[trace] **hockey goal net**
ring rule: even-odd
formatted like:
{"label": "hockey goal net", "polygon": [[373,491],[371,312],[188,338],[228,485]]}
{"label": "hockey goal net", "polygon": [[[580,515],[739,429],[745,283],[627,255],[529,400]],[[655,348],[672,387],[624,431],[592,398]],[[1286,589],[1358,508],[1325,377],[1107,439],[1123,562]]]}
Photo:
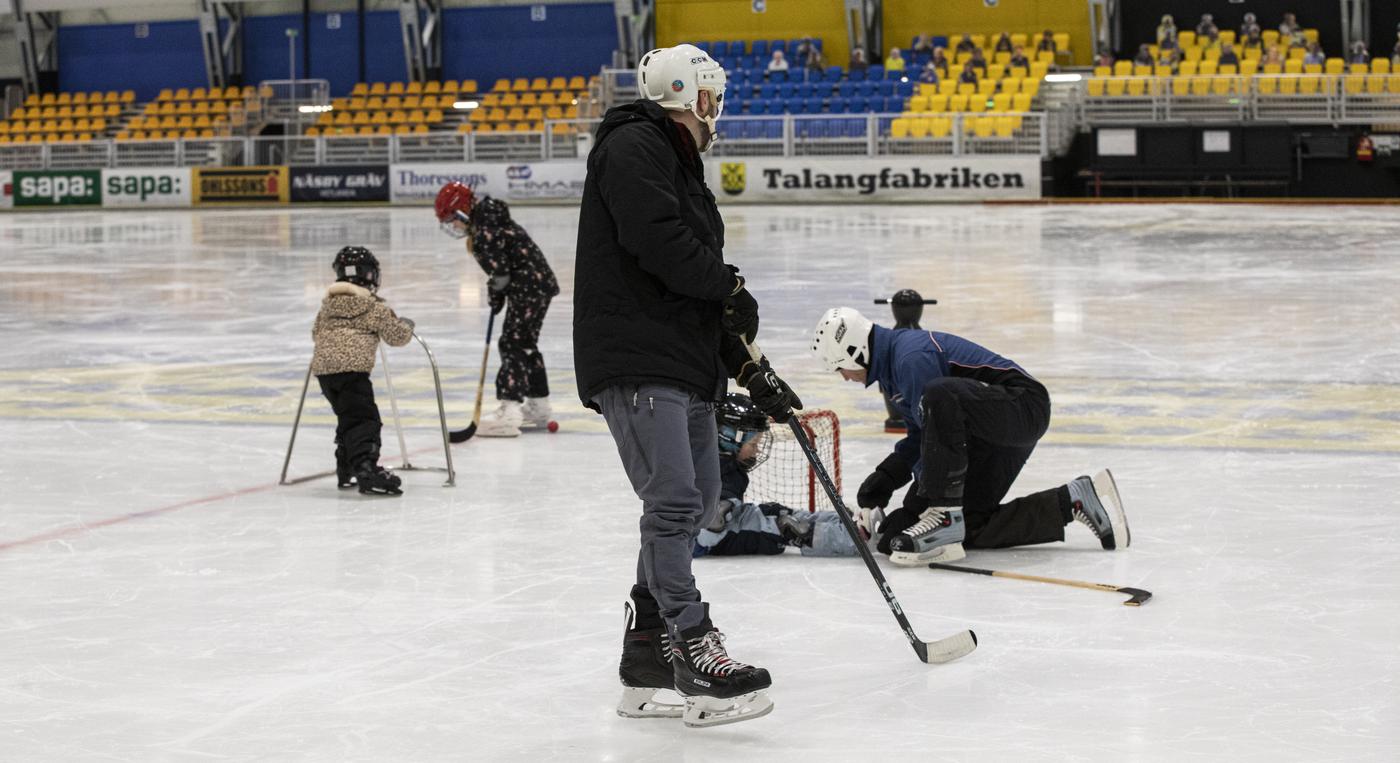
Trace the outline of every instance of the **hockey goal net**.
{"label": "hockey goal net", "polygon": [[[750,483],[745,499],[753,503],[776,502],[792,508],[806,508],[812,511],[835,509],[788,425],[771,423],[767,443],[768,457],[750,473]],[[831,410],[813,410],[799,415],[798,420],[840,494],[842,488],[840,434],[839,419]]]}

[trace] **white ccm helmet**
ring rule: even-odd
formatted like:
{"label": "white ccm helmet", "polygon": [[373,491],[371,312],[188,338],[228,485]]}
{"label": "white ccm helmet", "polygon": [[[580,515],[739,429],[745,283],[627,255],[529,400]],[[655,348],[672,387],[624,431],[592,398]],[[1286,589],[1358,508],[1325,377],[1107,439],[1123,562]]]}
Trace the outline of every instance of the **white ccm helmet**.
{"label": "white ccm helmet", "polygon": [[824,313],[814,329],[812,350],[822,362],[828,371],[833,372],[842,369],[853,371],[868,368],[870,363],[869,337],[874,324],[854,308],[838,307]]}
{"label": "white ccm helmet", "polygon": [[[692,112],[708,126],[709,136],[699,149],[706,152],[717,138],[715,123],[722,113],[727,78],[723,67],[703,51],[693,45],[683,44],[677,46],[652,50],[641,58],[637,71],[638,88],[641,97],[657,103],[665,109]],[[700,90],[709,90],[713,106],[712,113],[701,114],[697,109]]]}

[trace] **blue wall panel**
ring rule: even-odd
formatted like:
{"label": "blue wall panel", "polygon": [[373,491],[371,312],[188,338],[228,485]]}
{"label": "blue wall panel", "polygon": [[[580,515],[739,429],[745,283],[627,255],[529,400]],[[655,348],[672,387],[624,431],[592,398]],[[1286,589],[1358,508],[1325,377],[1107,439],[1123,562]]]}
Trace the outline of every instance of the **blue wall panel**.
{"label": "blue wall panel", "polygon": [[59,27],[59,86],[62,91],[123,90],[132,88],[140,100],[153,100],[164,87],[198,87],[208,84],[196,20],[184,21],[148,23],[149,36],[137,39],[134,24]]}
{"label": "blue wall panel", "polygon": [[243,33],[244,65],[244,83],[255,84],[264,80],[287,80],[291,69],[288,38],[285,31],[290,27],[298,32],[295,41],[295,66],[296,78],[305,77],[302,48],[307,40],[300,13],[271,16],[249,16],[244,21]]}
{"label": "blue wall panel", "polygon": [[311,55],[310,77],[329,80],[333,96],[347,95],[358,80],[358,66],[359,48],[357,26],[357,14],[353,12],[339,13],[339,28],[333,30],[327,26],[328,13],[313,13],[309,33],[309,44]]}
{"label": "blue wall panel", "polygon": [[397,10],[366,13],[366,77],[368,82],[381,82],[403,81],[407,80],[407,67],[404,54],[402,34]]}
{"label": "blue wall panel", "polygon": [[489,88],[496,79],[502,77],[592,74],[609,61],[617,42],[612,3],[587,4],[546,6],[546,20],[533,22],[531,6],[474,7],[446,9],[443,14],[444,41],[444,78],[476,79],[482,88]]}

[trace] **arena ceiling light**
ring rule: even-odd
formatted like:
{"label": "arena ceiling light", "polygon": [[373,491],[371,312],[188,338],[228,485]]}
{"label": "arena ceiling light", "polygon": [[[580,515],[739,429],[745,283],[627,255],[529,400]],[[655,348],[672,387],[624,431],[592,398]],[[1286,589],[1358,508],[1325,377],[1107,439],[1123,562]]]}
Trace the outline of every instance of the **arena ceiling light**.
{"label": "arena ceiling light", "polygon": [[320,105],[302,105],[297,108],[300,113],[321,113],[333,111],[333,106],[330,104],[322,104]]}
{"label": "arena ceiling light", "polygon": [[1055,74],[1048,74],[1044,77],[1044,81],[1052,83],[1067,83],[1078,82],[1083,79],[1082,75],[1077,73],[1059,73]]}
{"label": "arena ceiling light", "polygon": [[474,100],[466,100],[464,101],[458,101],[454,102],[453,107],[456,109],[469,110],[479,108],[479,102]]}

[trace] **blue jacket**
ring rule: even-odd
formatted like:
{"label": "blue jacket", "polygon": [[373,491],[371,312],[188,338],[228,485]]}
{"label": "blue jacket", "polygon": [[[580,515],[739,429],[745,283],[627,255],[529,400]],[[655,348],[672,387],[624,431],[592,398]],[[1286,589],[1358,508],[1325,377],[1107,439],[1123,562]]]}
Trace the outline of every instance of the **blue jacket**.
{"label": "blue jacket", "polygon": [[947,376],[973,378],[989,384],[1003,384],[1013,375],[1034,380],[1018,364],[966,339],[947,333],[917,329],[889,329],[876,325],[871,334],[871,363],[865,386],[877,383],[888,393],[892,404],[907,424],[907,436],[895,446],[895,451],[916,475],[920,473],[922,417],[918,414],[924,388],[932,380]]}

